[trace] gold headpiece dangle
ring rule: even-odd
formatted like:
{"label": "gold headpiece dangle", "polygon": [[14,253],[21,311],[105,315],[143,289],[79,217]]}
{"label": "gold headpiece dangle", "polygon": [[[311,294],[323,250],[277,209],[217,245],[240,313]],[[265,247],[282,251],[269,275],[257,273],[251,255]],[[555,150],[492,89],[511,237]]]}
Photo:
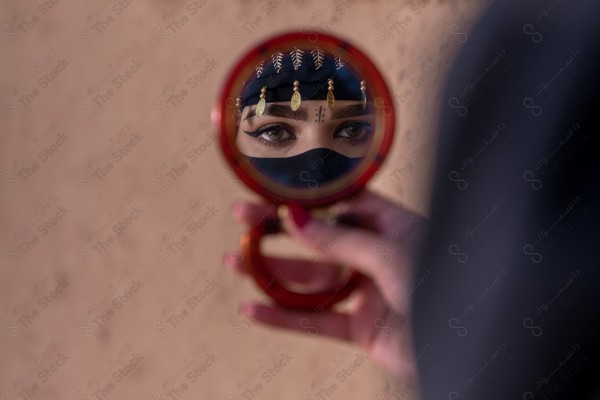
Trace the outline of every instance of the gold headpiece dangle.
{"label": "gold headpiece dangle", "polygon": [[279,52],[277,52],[272,54],[271,59],[275,70],[277,74],[279,73],[282,67],[282,65],[283,53]]}
{"label": "gold headpiece dangle", "polygon": [[241,117],[242,109],[242,96],[244,91],[246,87],[247,82],[243,81],[240,88],[239,89],[239,93],[235,100],[234,112],[237,117]]}
{"label": "gold headpiece dangle", "polygon": [[[300,107],[301,101],[301,96],[299,90],[299,81],[294,79],[293,86],[293,93],[291,99],[290,105],[292,110],[295,111]],[[294,70],[297,71],[302,65],[302,59],[304,51],[297,48],[294,48],[290,53]]]}
{"label": "gold headpiece dangle", "polygon": [[263,86],[261,89],[260,99],[257,104],[255,112],[256,116],[259,117],[262,115],[265,109],[266,101],[265,99],[266,95],[266,86]]}
{"label": "gold headpiece dangle", "polygon": [[295,49],[290,52],[290,55],[292,59],[292,64],[295,71],[296,71],[301,67],[302,63],[302,59],[304,52],[304,51],[297,48],[293,48]]}
{"label": "gold headpiece dangle", "polygon": [[262,60],[256,65],[255,69],[257,78],[261,78],[260,77],[263,71],[263,68],[264,60]]}
{"label": "gold headpiece dangle", "polygon": [[362,81],[361,82],[361,88],[360,88],[362,96],[362,109],[365,110],[366,108],[366,101],[367,103],[366,94],[366,84],[364,80]]}
{"label": "gold headpiece dangle", "polygon": [[293,85],[293,94],[291,100],[291,108],[294,112],[295,111],[300,107],[301,101],[301,96],[299,92],[299,81],[295,80]]}
{"label": "gold headpiece dangle", "polygon": [[338,70],[344,66],[344,61],[339,55],[335,54],[334,57],[335,64],[336,68],[336,70]]}
{"label": "gold headpiece dangle", "polygon": [[242,97],[238,96],[235,101],[235,112],[237,116],[240,116],[241,114],[241,98]]}
{"label": "gold headpiece dangle", "polygon": [[327,104],[329,109],[333,111],[335,104],[335,99],[333,91],[334,87],[334,84],[333,79],[328,79],[328,85]]}
{"label": "gold headpiece dangle", "polygon": [[325,53],[317,47],[311,51],[311,53],[315,67],[315,70],[319,70],[323,65],[324,61]]}

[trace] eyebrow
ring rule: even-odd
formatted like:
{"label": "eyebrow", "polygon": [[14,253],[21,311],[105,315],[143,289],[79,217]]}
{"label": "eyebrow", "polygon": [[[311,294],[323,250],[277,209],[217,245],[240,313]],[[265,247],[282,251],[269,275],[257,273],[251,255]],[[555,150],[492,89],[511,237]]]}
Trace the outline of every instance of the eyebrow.
{"label": "eyebrow", "polygon": [[352,117],[365,115],[372,114],[372,108],[369,104],[363,109],[363,104],[356,104],[354,105],[347,106],[334,111],[332,115],[331,119],[339,119]]}
{"label": "eyebrow", "polygon": [[[303,121],[308,121],[308,113],[306,109],[302,108],[295,111],[288,105],[271,104],[267,104],[264,111],[263,115],[268,115],[290,119],[293,119]],[[248,115],[244,119],[245,121],[256,116],[256,108],[249,111]]]}

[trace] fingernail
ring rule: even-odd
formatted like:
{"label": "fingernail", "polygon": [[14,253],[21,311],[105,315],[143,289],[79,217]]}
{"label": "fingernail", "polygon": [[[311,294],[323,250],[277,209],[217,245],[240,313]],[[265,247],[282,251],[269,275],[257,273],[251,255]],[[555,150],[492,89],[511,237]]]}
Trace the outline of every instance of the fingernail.
{"label": "fingernail", "polygon": [[224,262],[227,266],[232,267],[236,266],[237,264],[237,258],[235,254],[233,253],[225,253],[223,259]]}
{"label": "fingernail", "polygon": [[252,316],[252,313],[249,305],[247,304],[241,304],[239,308],[239,312],[247,316]]}
{"label": "fingernail", "polygon": [[241,306],[241,312],[245,315],[249,317],[267,317],[275,315],[275,311],[272,307],[258,304],[246,304]]}
{"label": "fingernail", "polygon": [[253,310],[254,316],[265,317],[270,317],[275,315],[276,314],[276,310],[270,306],[258,304],[253,305]]}
{"label": "fingernail", "polygon": [[242,205],[242,202],[240,201],[234,201],[236,202],[232,203],[230,210],[230,214],[234,217],[236,218],[239,216]]}
{"label": "fingernail", "polygon": [[292,204],[288,206],[289,212],[291,219],[296,226],[301,230],[311,219],[311,217],[307,210],[300,206]]}

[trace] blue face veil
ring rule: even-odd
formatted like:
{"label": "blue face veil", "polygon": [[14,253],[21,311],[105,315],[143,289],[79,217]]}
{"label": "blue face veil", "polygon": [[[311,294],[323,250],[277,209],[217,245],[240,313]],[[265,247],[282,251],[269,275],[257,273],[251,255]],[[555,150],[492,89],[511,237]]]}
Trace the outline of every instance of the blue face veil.
{"label": "blue face veil", "polygon": [[[298,97],[302,100],[326,100],[329,107],[335,107],[335,100],[352,100],[366,102],[364,83],[345,65],[346,61],[335,55],[328,54],[317,48],[295,49],[287,53],[277,52],[267,57],[255,67],[256,73],[245,85],[240,98],[240,109],[256,105],[256,115],[260,114],[259,110],[265,103],[278,102],[288,102],[292,108],[297,105]],[[253,157],[247,156],[250,163],[267,176],[275,181],[288,187],[314,189],[324,184],[331,182],[347,173],[363,159],[360,157],[350,158],[330,148],[315,148],[294,156],[281,158]]]}
{"label": "blue face veil", "polygon": [[344,175],[363,159],[361,157],[351,158],[327,148],[315,148],[294,156],[283,158],[248,157],[249,161],[262,172],[279,183],[289,187],[315,189],[322,185],[330,182]]}

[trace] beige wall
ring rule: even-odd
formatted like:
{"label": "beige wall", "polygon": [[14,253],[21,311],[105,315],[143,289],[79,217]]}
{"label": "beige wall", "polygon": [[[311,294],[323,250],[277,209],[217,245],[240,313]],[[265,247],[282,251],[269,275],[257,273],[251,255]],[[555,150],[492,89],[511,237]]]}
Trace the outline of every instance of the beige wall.
{"label": "beige wall", "polygon": [[[341,34],[368,52],[382,69],[396,97],[400,117],[394,149],[373,188],[416,209],[427,200],[432,162],[434,116],[443,74],[481,3],[465,1],[406,2],[394,1],[341,1],[337,2],[272,0],[246,2],[109,0],[105,1],[31,0],[3,2],[1,15],[0,200],[0,322],[0,399],[167,399],[176,398],[231,399],[390,398],[390,380],[368,360],[358,364],[350,379],[342,382],[336,375],[356,361],[356,351],[338,342],[263,328],[236,314],[241,301],[262,297],[252,283],[225,270],[220,259],[225,249],[235,245],[243,228],[232,223],[228,211],[233,199],[256,197],[233,180],[209,132],[210,107],[229,64],[247,47],[274,33],[309,26]],[[185,226],[206,214],[213,215],[195,235],[186,234]],[[284,353],[291,359],[272,380],[265,375],[281,361]],[[206,68],[206,77],[193,89],[187,81]],[[180,104],[167,102],[170,95],[188,89]],[[212,364],[193,383],[191,374],[206,362]],[[112,154],[132,140],[129,151],[118,160]],[[200,155],[193,161],[187,154],[196,148]],[[329,396],[320,390],[336,385]]]}

